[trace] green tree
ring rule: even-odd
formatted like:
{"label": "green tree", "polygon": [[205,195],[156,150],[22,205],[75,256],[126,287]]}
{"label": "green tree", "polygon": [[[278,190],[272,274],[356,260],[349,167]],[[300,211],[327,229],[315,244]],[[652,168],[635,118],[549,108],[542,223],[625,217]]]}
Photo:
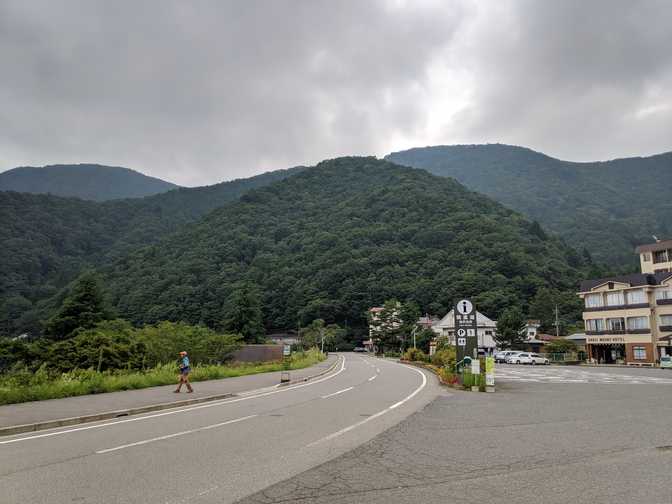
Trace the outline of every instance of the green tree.
{"label": "green tree", "polygon": [[543,348],[546,353],[571,353],[577,351],[577,346],[574,341],[561,338],[563,339],[556,339],[550,342]]}
{"label": "green tree", "polygon": [[438,336],[434,333],[431,329],[423,328],[416,331],[415,338],[417,348],[428,354],[429,350],[430,342]]}
{"label": "green tree", "polygon": [[380,351],[384,352],[390,350],[399,351],[400,341],[400,337],[403,330],[402,326],[401,313],[402,305],[397,299],[390,299],[385,302],[381,311],[374,313],[369,312],[369,323],[372,329],[372,336]]}
{"label": "green tree", "polygon": [[541,320],[541,325],[540,330],[543,332],[554,332],[555,314],[555,309],[558,302],[558,297],[557,293],[543,286],[542,288],[538,289],[535,295],[530,302],[529,311],[530,318]]}
{"label": "green tree", "polygon": [[[420,307],[414,301],[411,301],[403,303],[399,311],[399,317],[401,322],[400,333],[402,340],[402,350],[412,345],[412,334],[414,330],[417,331],[417,326],[418,320],[421,315]],[[416,345],[417,343],[417,334],[416,336]]]}
{"label": "green tree", "polygon": [[502,312],[497,322],[497,329],[495,339],[499,347],[504,348],[515,348],[519,346],[523,343],[524,339],[523,335],[525,326],[525,320],[522,311],[517,307],[511,307]]}
{"label": "green tree", "polygon": [[322,344],[324,341],[324,350],[333,350],[338,341],[342,341],[345,335],[345,331],[339,326],[335,324],[326,325],[324,320],[320,319],[315,319],[306,327],[300,328],[299,335],[301,339],[304,349],[315,347],[322,349]]}
{"label": "green tree", "polygon": [[78,278],[70,293],[64,300],[58,312],[47,321],[45,333],[54,340],[62,340],[71,337],[76,330],[94,328],[100,321],[111,319],[112,315],[104,300],[98,276],[92,272],[87,272]]}
{"label": "green tree", "polygon": [[226,310],[227,316],[224,322],[224,329],[233,333],[240,334],[246,343],[258,343],[263,341],[265,333],[262,316],[261,300],[257,287],[247,282],[238,284],[226,304]]}

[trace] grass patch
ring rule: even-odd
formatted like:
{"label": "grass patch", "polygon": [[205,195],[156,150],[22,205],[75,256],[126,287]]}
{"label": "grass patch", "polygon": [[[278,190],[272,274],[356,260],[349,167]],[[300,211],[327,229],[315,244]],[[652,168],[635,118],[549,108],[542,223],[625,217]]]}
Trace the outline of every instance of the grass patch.
{"label": "grass patch", "polygon": [[[92,369],[78,370],[65,373],[52,373],[44,367],[35,372],[20,370],[0,376],[0,405],[83,395],[137,389],[170,384],[176,384],[178,371],[175,364],[165,364],[143,371],[116,371],[98,372]],[[302,352],[297,352],[292,355],[288,366],[281,362],[250,364],[245,363],[226,365],[193,365],[190,380],[194,382],[278,371],[286,369],[296,370],[311,366],[325,359],[325,355],[315,349]]]}

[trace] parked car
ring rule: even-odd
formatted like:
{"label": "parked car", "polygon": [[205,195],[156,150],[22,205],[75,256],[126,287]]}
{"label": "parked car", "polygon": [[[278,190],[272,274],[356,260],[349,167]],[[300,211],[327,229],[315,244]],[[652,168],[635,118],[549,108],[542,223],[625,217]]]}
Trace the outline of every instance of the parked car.
{"label": "parked car", "polygon": [[355,347],[353,350],[353,352],[357,352],[359,353],[364,352],[367,350],[363,347]]}
{"label": "parked car", "polygon": [[512,364],[525,364],[536,365],[538,364],[549,365],[550,361],[546,358],[538,354],[534,353],[525,352],[521,352],[516,355],[513,355],[507,358],[507,363]]}
{"label": "parked car", "polygon": [[523,352],[517,351],[505,350],[507,351],[501,351],[496,353],[494,357],[495,357],[495,361],[499,363],[507,363],[508,358],[517,354],[521,353]]}
{"label": "parked car", "polygon": [[672,368],[672,356],[661,356],[660,361],[660,367],[663,368]]}

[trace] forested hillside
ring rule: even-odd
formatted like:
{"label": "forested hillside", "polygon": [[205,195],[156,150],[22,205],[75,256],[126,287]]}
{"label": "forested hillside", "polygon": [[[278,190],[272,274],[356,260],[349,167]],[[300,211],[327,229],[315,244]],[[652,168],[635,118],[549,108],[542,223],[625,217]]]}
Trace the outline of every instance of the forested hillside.
{"label": "forested hillside", "polygon": [[221,328],[234,293],[242,284],[254,286],[261,292],[266,330],[292,328],[318,318],[337,323],[364,327],[366,309],[387,299],[413,300],[430,313],[443,313],[460,296],[473,296],[479,308],[493,317],[512,304],[524,306],[542,286],[560,292],[572,303],[582,261],[576,252],[544,234],[540,227],[491,199],[469,191],[455,181],[371,158],[342,158],[326,162],[280,182],[248,192],[241,199],[212,212],[202,220],[146,248],[137,250],[102,270],[104,282],[120,315],[135,323],[174,319]]}
{"label": "forested hillside", "polygon": [[602,162],[578,163],[562,161],[525,148],[497,144],[489,145],[464,145],[417,148],[391,154],[386,158],[396,163],[425,169],[437,175],[453,177],[471,189],[488,195],[505,205],[539,221],[545,228],[565,238],[568,243],[580,249],[586,247],[595,260],[605,262],[615,267],[628,266],[636,267],[638,263],[633,251],[636,245],[652,241],[651,234],[661,237],[672,237],[672,153]]}
{"label": "forested hillside", "polygon": [[44,309],[36,309],[39,302],[52,296],[85,268],[98,266],[136,248],[152,243],[186,224],[194,221],[213,209],[238,198],[247,191],[282,179],[302,169],[294,168],[200,188],[181,188],[147,198],[119,200],[99,203],[72,198],[11,192],[0,192],[0,298],[0,334],[14,335],[22,331],[37,332],[40,318],[44,316]]}
{"label": "forested hillside", "polygon": [[102,201],[114,199],[143,197],[161,193],[177,188],[177,185],[149,176],[127,168],[106,166],[94,164],[77,164],[73,165],[52,165],[41,167],[19,167],[0,173],[0,191],[12,191],[39,194],[50,194],[67,197],[76,197],[87,200]]}

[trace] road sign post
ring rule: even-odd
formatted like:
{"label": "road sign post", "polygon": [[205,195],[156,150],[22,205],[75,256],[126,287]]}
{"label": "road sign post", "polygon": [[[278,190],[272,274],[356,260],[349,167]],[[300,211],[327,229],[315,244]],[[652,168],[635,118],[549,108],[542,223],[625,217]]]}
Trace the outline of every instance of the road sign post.
{"label": "road sign post", "polygon": [[486,392],[495,392],[495,366],[494,357],[488,356],[485,361]]}
{"label": "road sign post", "polygon": [[477,350],[477,322],[476,311],[471,301],[467,299],[463,299],[458,302],[454,309],[454,323],[455,329],[457,362],[462,363],[466,357],[478,359]]}
{"label": "road sign post", "polygon": [[283,347],[283,371],[281,371],[281,383],[288,383],[291,381],[290,374],[289,370],[291,366],[291,346],[286,343]]}

